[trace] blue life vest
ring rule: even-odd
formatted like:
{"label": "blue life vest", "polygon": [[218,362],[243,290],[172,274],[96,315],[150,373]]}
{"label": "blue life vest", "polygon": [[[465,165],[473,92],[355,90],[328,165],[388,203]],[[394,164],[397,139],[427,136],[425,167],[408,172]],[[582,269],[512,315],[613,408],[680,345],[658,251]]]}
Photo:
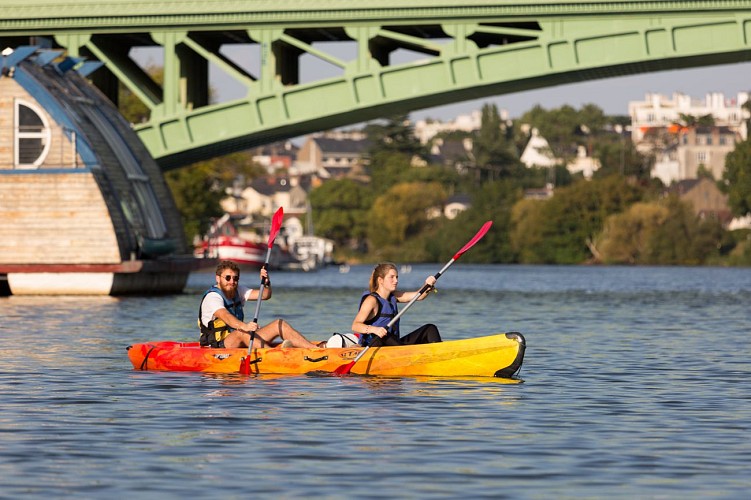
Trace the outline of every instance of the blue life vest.
{"label": "blue life vest", "polygon": [[[388,324],[398,313],[397,299],[393,294],[389,296],[388,300],[384,299],[378,294],[374,292],[365,292],[362,296],[360,302],[360,308],[364,300],[369,296],[373,296],[377,302],[377,311],[374,317],[364,322],[367,325],[386,328]],[[360,339],[361,345],[366,346],[373,342],[378,337],[374,334],[363,334]],[[398,320],[387,330],[398,339],[400,336],[399,324],[400,320]]]}
{"label": "blue life vest", "polygon": [[204,326],[201,320],[202,312],[202,304],[208,294],[214,292],[218,293],[222,298],[226,309],[240,321],[244,321],[244,316],[243,303],[238,292],[232,301],[226,297],[220,288],[214,285],[204,293],[199,306],[198,317],[198,325],[201,333],[199,342],[201,346],[219,347],[223,347],[223,341],[234,329],[225,324],[221,319],[217,318],[212,319],[208,324],[208,326]]}

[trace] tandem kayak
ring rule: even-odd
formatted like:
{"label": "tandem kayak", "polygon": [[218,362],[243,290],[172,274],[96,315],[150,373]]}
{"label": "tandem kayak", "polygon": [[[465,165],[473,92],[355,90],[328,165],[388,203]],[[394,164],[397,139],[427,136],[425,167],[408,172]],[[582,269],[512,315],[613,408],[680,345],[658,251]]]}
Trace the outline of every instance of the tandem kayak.
{"label": "tandem kayak", "polygon": [[[510,378],[518,372],[522,365],[526,344],[523,335],[517,332],[510,332],[483,337],[427,344],[370,348],[350,371],[355,374],[395,376],[481,376]],[[243,359],[247,354],[247,348],[218,348],[200,347],[197,342],[160,341],[133,344],[127,348],[128,356],[135,370],[190,371],[216,373],[238,373]],[[273,347],[254,349],[251,355],[250,367],[251,373],[264,374],[302,374],[310,372],[334,372],[337,368],[354,360],[363,347],[331,348],[289,348]]]}

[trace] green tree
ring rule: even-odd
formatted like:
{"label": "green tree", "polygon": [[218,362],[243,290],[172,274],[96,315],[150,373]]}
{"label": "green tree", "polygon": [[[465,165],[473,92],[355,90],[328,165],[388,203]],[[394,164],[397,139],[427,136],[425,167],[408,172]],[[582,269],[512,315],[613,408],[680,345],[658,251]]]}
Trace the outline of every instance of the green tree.
{"label": "green tree", "polygon": [[332,239],[338,247],[346,247],[356,249],[361,247],[364,241],[368,224],[368,212],[372,203],[373,195],[371,189],[350,179],[331,180],[312,190],[310,194],[310,200],[313,212],[313,219],[317,235]]}
{"label": "green tree", "polygon": [[629,177],[633,177],[641,181],[646,182],[650,179],[654,158],[643,154],[638,151],[630,140],[623,139],[609,140],[603,137],[596,144],[594,148],[593,156],[600,161],[600,167],[592,176],[596,178],[603,178],[612,175],[619,175]]}
{"label": "green tree", "polygon": [[371,154],[384,151],[401,153],[409,156],[410,158],[415,155],[421,156],[425,156],[426,152],[424,148],[414,134],[414,130],[406,114],[400,114],[388,118],[384,121],[372,122],[365,126],[364,130],[371,142],[370,150]]}
{"label": "green tree", "polygon": [[650,251],[649,245],[655,233],[669,216],[668,208],[657,203],[638,202],[623,212],[611,215],[607,219],[601,236],[597,238],[597,249],[603,262],[609,264],[644,264]]}
{"label": "green tree", "polygon": [[452,167],[441,165],[429,165],[425,167],[413,167],[403,173],[401,177],[404,182],[436,182],[440,184],[450,192],[454,192],[454,188],[462,182],[461,175]]}
{"label": "green tree", "polygon": [[726,156],[723,177],[720,187],[728,196],[728,202],[733,214],[740,217],[751,213],[751,141],[747,140],[737,144],[734,150]]}
{"label": "green tree", "polygon": [[625,124],[630,124],[630,117],[616,117],[610,118],[606,116],[601,108],[594,104],[590,103],[582,106],[578,113],[578,119],[580,123],[580,128],[582,124],[589,129],[589,133],[595,136],[599,136],[605,128],[606,124],[611,123],[623,123],[625,118]]}
{"label": "green tree", "polygon": [[386,192],[375,199],[369,215],[368,238],[371,253],[377,256],[399,255],[399,252],[394,252],[410,238],[417,236],[428,226],[430,221],[429,214],[432,209],[440,208],[446,200],[446,194],[443,188],[437,183],[426,183],[415,182],[395,184]]}
{"label": "green tree", "polygon": [[579,111],[567,105],[549,111],[538,105],[522,115],[518,121],[536,128],[539,132],[548,142],[554,155],[558,158],[569,160],[575,156],[578,144],[587,143],[599,136],[607,120],[601,109],[593,104],[587,104]]}
{"label": "green tree", "polygon": [[405,153],[393,151],[375,151],[371,153],[371,157],[369,169],[371,174],[371,186],[378,192],[384,192],[394,185],[402,181],[402,180],[412,168],[411,163],[411,156]]}
{"label": "green tree", "polygon": [[511,245],[510,235],[511,221],[511,209],[522,194],[522,190],[514,180],[505,180],[485,183],[471,194],[472,204],[470,209],[461,213],[453,220],[444,220],[442,224],[433,228],[430,239],[425,244],[430,261],[445,262],[474,235],[486,221],[492,221],[493,225],[489,232],[466,254],[461,258],[464,263],[511,263],[516,261],[516,254]]}
{"label": "green tree", "polygon": [[675,265],[699,265],[705,263],[708,259],[717,255],[722,237],[722,228],[718,221],[714,219],[699,220],[690,205],[682,201],[676,196],[670,196],[664,202],[668,212],[665,220],[654,233],[650,239],[648,247],[644,253],[644,264]]}
{"label": "green tree", "polygon": [[537,250],[545,244],[544,235],[541,229],[545,224],[546,212],[545,214],[546,201],[535,199],[521,199],[512,207],[511,216],[511,226],[510,237],[511,247],[517,256],[518,261],[522,263],[537,264],[546,263],[545,256]]}
{"label": "green tree", "polygon": [[221,216],[223,212],[220,205],[220,201],[224,196],[224,192],[217,184],[211,167],[206,163],[200,163],[189,167],[173,170],[166,173],[165,177],[175,200],[176,205],[182,217],[186,238],[191,242],[195,236],[201,236],[207,231],[211,218]]}
{"label": "green tree", "polygon": [[370,123],[364,129],[367,134],[371,144],[368,151],[370,159],[369,167],[372,185],[381,193],[392,186],[404,180],[404,176],[409,172],[414,158],[427,158],[427,152],[425,148],[414,135],[414,130],[406,115],[397,115],[382,121]]}
{"label": "green tree", "polygon": [[643,189],[626,182],[622,177],[612,176],[607,178],[576,182],[569,186],[556,190],[553,197],[541,203],[515,210],[517,224],[523,223],[526,227],[524,233],[514,231],[512,239],[514,246],[523,258],[522,262],[539,263],[575,264],[585,262],[593,257],[590,248],[593,242],[602,230],[606,216],[623,211],[627,207],[640,200],[644,193]]}
{"label": "green tree", "polygon": [[747,229],[743,229],[730,232],[726,232],[726,236],[729,236],[734,241],[727,258],[727,264],[735,266],[751,266],[751,230]]}
{"label": "green tree", "polygon": [[518,154],[512,139],[513,133],[501,119],[496,106],[487,104],[482,107],[481,129],[477,132],[473,145],[474,166],[478,170],[480,179],[494,180],[512,177],[517,177],[523,175],[524,167],[519,160]]}
{"label": "green tree", "polygon": [[719,222],[714,219],[701,220],[694,213],[692,207],[675,196],[671,196],[658,202],[634,204],[625,212],[609,216],[598,245],[605,263],[614,264],[669,265],[699,265],[719,257],[719,250],[724,232]]}

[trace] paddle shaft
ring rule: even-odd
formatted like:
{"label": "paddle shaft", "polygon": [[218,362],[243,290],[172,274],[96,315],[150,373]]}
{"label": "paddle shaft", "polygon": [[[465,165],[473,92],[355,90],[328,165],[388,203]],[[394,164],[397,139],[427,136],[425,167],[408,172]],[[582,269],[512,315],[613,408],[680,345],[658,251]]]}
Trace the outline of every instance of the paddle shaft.
{"label": "paddle shaft", "polygon": [[[256,305],[253,322],[257,322],[259,316],[262,299],[263,293],[267,279],[262,279],[260,285],[259,290],[259,294]],[[268,263],[270,259],[271,248],[269,247],[266,258],[263,268],[268,268]]]}
{"label": "paddle shaft", "polygon": [[[272,219],[267,249],[267,253],[263,267],[268,269],[268,264],[274,241],[277,233],[280,229],[283,217],[283,209],[281,206],[274,215]],[[256,329],[250,332],[250,339],[246,356],[241,362],[239,373],[246,374],[250,374],[250,359],[258,325]],[[263,294],[268,278],[264,279],[262,277],[259,289],[253,321],[257,326],[257,323],[260,312],[261,303],[263,299]]]}
{"label": "paddle shaft", "polygon": [[[262,279],[260,284],[258,297],[256,302],[256,306],[253,321],[256,324],[260,313],[261,303],[263,299],[263,293],[265,288],[265,284],[266,280]],[[252,355],[251,354],[254,341],[256,334],[255,330],[250,333],[251,336],[248,348],[248,356]],[[269,260],[270,260],[271,246],[269,246],[267,252],[264,267],[267,268]]]}

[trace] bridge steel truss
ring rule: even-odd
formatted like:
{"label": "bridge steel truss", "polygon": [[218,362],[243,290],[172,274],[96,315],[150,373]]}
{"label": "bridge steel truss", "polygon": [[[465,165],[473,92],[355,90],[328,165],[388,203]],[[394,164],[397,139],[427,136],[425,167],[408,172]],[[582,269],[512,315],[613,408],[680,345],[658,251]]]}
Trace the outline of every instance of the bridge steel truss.
{"label": "bridge steel truss", "polygon": [[[51,46],[66,49],[69,55],[104,61],[106,67],[91,75],[94,82],[115,101],[119,83],[125,86],[148,107],[151,117],[133,127],[164,170],[270,142],[399,113],[461,101],[575,82],[656,71],[749,61],[751,57],[751,1],[614,1],[551,1],[339,0],[165,0],[161,1],[1,0],[0,43],[7,44],[24,40],[52,40]],[[210,103],[209,65],[229,74],[246,92],[242,98]],[[162,47],[163,51],[163,83],[156,83],[131,57],[133,47]],[[303,56],[335,70],[335,75],[308,82],[300,77]],[[350,50],[350,57],[342,57],[336,46]]]}

